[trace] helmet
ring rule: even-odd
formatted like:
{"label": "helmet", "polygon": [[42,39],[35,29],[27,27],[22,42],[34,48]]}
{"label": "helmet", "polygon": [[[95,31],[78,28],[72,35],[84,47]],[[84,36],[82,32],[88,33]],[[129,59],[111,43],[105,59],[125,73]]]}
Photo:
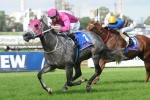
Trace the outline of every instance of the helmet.
{"label": "helmet", "polygon": [[47,12],[48,16],[48,17],[52,18],[56,16],[58,13],[58,11],[54,8],[51,9]]}
{"label": "helmet", "polygon": [[108,20],[109,25],[110,24],[112,24],[116,23],[116,19],[117,20],[115,16],[110,16]]}

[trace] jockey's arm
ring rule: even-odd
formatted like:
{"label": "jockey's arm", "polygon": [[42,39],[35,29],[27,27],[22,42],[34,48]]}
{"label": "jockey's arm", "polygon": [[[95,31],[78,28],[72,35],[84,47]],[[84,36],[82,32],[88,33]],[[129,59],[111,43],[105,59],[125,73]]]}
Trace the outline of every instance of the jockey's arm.
{"label": "jockey's arm", "polygon": [[51,28],[56,30],[59,31],[60,31],[60,26],[51,26]]}
{"label": "jockey's arm", "polygon": [[65,15],[62,20],[63,20],[64,24],[65,25],[60,27],[60,31],[61,31],[65,32],[70,30],[70,21],[67,15]]}

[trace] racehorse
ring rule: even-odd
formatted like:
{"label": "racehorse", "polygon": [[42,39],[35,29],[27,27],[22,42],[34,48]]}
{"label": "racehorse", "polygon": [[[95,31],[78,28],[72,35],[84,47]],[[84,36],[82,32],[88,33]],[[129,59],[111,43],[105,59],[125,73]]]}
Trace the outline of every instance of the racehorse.
{"label": "racehorse", "polygon": [[[123,60],[129,60],[135,58],[137,56],[142,60],[144,61],[146,72],[146,78],[144,82],[147,82],[150,76],[150,38],[147,37],[143,35],[137,35],[133,37],[132,38],[134,42],[134,45],[129,47],[126,47],[126,43],[120,36],[118,31],[112,29],[104,28],[102,26],[103,23],[99,23],[101,22],[91,20],[88,25],[86,29],[87,31],[91,31],[99,35],[103,40],[106,45],[111,49],[115,48],[116,47],[120,47],[125,49],[125,56],[128,58]],[[101,69],[103,69],[104,68],[106,63],[113,61],[111,60],[102,60],[101,58],[100,63]],[[99,76],[92,82],[95,83],[99,80]]]}
{"label": "racehorse", "polygon": [[[47,87],[42,78],[42,74],[53,70],[57,68],[60,69],[64,69],[66,72],[66,77],[67,81],[64,86],[63,85],[62,91],[66,91],[68,88],[68,86],[74,86],[79,85],[83,82],[80,80],[74,83],[74,79],[75,80],[81,76],[82,74],[81,70],[80,65],[82,61],[87,59],[92,58],[95,66],[95,72],[92,76],[87,82],[86,89],[87,93],[91,91],[91,84],[94,79],[101,73],[101,69],[99,65],[99,60],[102,59],[115,59],[117,60],[116,63],[120,63],[123,57],[123,55],[122,50],[121,50],[118,48],[111,50],[106,46],[100,37],[96,34],[92,32],[86,32],[83,37],[84,38],[86,39],[88,35],[91,39],[93,44],[89,46],[88,46],[80,51],[79,52],[78,56],[76,56],[77,54],[75,47],[74,49],[74,44],[73,40],[63,33],[57,32],[54,30],[43,21],[43,17],[42,19],[36,19],[32,20],[28,26],[28,29],[24,32],[23,37],[24,40],[28,42],[31,39],[40,38],[41,43],[43,47],[45,60],[46,60],[46,63],[42,69],[38,72],[37,76],[43,88],[44,89],[49,93],[51,94],[52,93],[52,89]],[[74,58],[78,57],[78,60],[75,62]],[[73,77],[73,74],[73,70],[75,70],[75,73]]]}

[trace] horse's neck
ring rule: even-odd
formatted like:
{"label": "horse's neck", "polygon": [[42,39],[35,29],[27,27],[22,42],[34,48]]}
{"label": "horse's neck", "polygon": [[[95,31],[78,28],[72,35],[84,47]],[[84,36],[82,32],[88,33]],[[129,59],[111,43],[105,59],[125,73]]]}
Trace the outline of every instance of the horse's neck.
{"label": "horse's neck", "polygon": [[67,46],[69,44],[72,46],[68,46],[69,47],[73,46],[72,47],[74,46],[71,44],[73,42],[69,43],[68,44],[69,40],[65,37],[65,36],[57,34],[58,33],[53,33],[50,31],[49,33],[45,33],[41,38],[40,36],[41,43],[43,46],[44,51],[49,52],[64,48],[65,48],[66,50]]}
{"label": "horse's neck", "polygon": [[57,42],[57,38],[55,34],[48,32],[50,33],[43,33],[45,34],[40,37],[41,43],[43,45],[43,49],[46,51],[50,51],[54,49]]}
{"label": "horse's neck", "polygon": [[103,32],[103,35],[102,39],[107,41],[105,42],[108,47],[113,49],[118,46],[120,47],[124,47],[123,46],[125,42],[123,39],[121,39],[120,35],[116,33],[114,33],[115,31],[106,30],[104,34]]}

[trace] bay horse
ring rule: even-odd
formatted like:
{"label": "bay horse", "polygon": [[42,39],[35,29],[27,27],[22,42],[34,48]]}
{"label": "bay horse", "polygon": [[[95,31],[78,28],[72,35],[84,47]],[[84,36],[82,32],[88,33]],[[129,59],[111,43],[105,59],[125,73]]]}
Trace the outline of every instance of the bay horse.
{"label": "bay horse", "polygon": [[[40,40],[44,50],[44,55],[46,62],[46,63],[42,69],[38,72],[37,76],[43,88],[44,89],[49,93],[51,94],[52,93],[52,89],[47,87],[42,78],[42,75],[47,72],[49,72],[57,68],[60,69],[64,69],[66,73],[66,78],[67,80],[65,84],[62,89],[62,91],[66,91],[68,88],[68,86],[74,86],[79,85],[83,82],[81,80],[74,82],[77,78],[79,78],[82,74],[81,70],[80,65],[82,61],[87,59],[92,58],[95,66],[95,71],[91,78],[87,81],[86,90],[88,92],[92,91],[91,90],[91,85],[92,81],[96,78],[96,76],[100,75],[101,71],[102,71],[99,65],[99,60],[102,59],[115,59],[116,61],[116,63],[120,63],[123,57],[123,54],[121,49],[117,48],[113,50],[110,50],[104,43],[100,37],[96,34],[92,32],[86,32],[83,37],[85,37],[86,34],[91,38],[93,45],[91,45],[87,47],[80,51],[79,50],[79,54],[77,62],[75,62],[74,58],[75,58],[77,54],[76,54],[73,40],[63,33],[59,33],[54,30],[43,21],[43,19],[35,19],[30,22],[30,23],[27,30],[25,31],[23,35],[23,39],[28,42],[31,39],[40,38]],[[73,70],[75,70],[75,73],[73,77],[73,74]]]}
{"label": "bay horse", "polygon": [[[104,28],[103,29],[102,24],[104,24],[96,21],[91,20],[88,25],[86,29],[86,31],[91,31],[99,35],[103,40],[106,45],[111,49],[112,49],[116,47],[126,48],[126,43],[124,39],[123,40],[119,34],[119,32],[113,29]],[[128,58],[123,60],[129,60],[135,58],[137,56],[142,60],[144,61],[146,72],[146,78],[144,82],[148,82],[150,75],[150,38],[147,37],[143,35],[135,35],[137,36],[133,36],[137,39],[138,43],[138,47],[140,47],[136,50],[138,51],[133,50],[129,50],[129,51],[125,53],[125,56]],[[104,69],[106,63],[113,61],[111,60],[102,60],[101,58],[100,63],[101,69]],[[99,80],[99,76],[93,81],[94,85]]]}

